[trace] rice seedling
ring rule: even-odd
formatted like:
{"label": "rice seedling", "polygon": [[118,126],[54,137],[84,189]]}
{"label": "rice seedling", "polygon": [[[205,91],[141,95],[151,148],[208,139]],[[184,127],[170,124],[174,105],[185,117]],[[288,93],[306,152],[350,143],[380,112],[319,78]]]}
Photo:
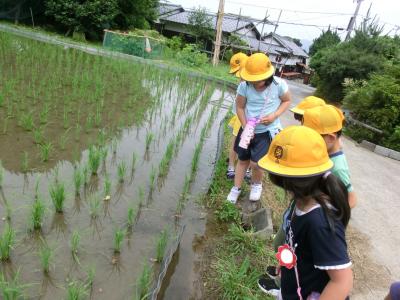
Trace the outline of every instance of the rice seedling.
{"label": "rice seedling", "polygon": [[73,181],[74,179],[75,194],[78,195],[79,195],[82,184],[84,180],[82,172],[77,166],[74,170]]}
{"label": "rice seedling", "polygon": [[150,146],[151,143],[154,138],[154,134],[152,133],[147,133],[146,136],[145,144],[146,148],[146,151],[149,150]]}
{"label": "rice seedling", "polygon": [[136,220],[140,206],[136,206],[136,207],[131,206],[128,208],[127,217],[127,224],[129,228],[132,228]]}
{"label": "rice seedling", "polygon": [[111,143],[111,149],[113,154],[116,154],[117,152],[118,142],[116,138],[114,138]]}
{"label": "rice seedling", "polygon": [[106,135],[105,130],[102,129],[98,131],[97,140],[98,145],[101,146],[105,145],[106,137]]}
{"label": "rice seedling", "polygon": [[10,259],[10,253],[12,249],[15,242],[15,232],[13,228],[11,227],[9,223],[6,223],[5,227],[4,227],[2,235],[0,237],[0,260],[2,261],[6,261]]}
{"label": "rice seedling", "polygon": [[79,232],[80,231],[74,230],[71,237],[70,244],[72,255],[74,256],[78,254],[78,252],[80,245],[81,236]]}
{"label": "rice seedling", "polygon": [[198,166],[201,150],[203,145],[204,144],[200,143],[198,144],[197,144],[195,149],[191,164],[191,174],[190,176],[192,182],[193,180],[198,168]]}
{"label": "rice seedling", "polygon": [[66,148],[66,145],[68,141],[68,133],[69,129],[67,129],[67,131],[63,134],[60,136],[59,144],[62,151],[63,149],[63,152]]}
{"label": "rice seedling", "polygon": [[122,245],[125,235],[125,231],[120,229],[119,229],[114,232],[114,244],[113,248],[115,253],[120,253]]}
{"label": "rice seedling", "polygon": [[155,170],[154,166],[152,166],[149,177],[150,186],[150,190],[151,190],[155,187],[154,186],[156,175],[156,168]]}
{"label": "rice seedling", "polygon": [[9,222],[11,219],[11,218],[13,210],[10,203],[7,201],[5,201],[6,218]]}
{"label": "rice seedling", "polygon": [[91,146],[89,149],[89,156],[88,161],[89,167],[92,173],[92,175],[97,175],[97,172],[100,165],[101,159],[101,154],[100,150],[96,147],[95,146]]}
{"label": "rice seedling", "polygon": [[30,228],[34,230],[39,230],[42,228],[44,215],[45,215],[46,207],[42,199],[38,196],[32,205],[30,217]]}
{"label": "rice seedling", "polygon": [[89,211],[90,215],[92,218],[96,218],[100,215],[101,207],[101,199],[98,194],[92,194],[88,201],[89,207]]}
{"label": "rice seedling", "polygon": [[135,152],[133,152],[132,155],[131,169],[132,173],[134,171],[136,166],[137,156]]}
{"label": "rice seedling", "polygon": [[126,165],[125,161],[121,161],[118,165],[117,167],[117,171],[118,179],[120,183],[124,182],[127,168]]}
{"label": "rice seedling", "polygon": [[78,141],[79,141],[81,136],[81,132],[82,128],[81,128],[80,124],[77,123],[75,126],[75,140]]}
{"label": "rice seedling", "polygon": [[66,107],[64,107],[63,116],[63,128],[66,129],[69,127],[69,122],[68,109],[67,111]]}
{"label": "rice seedling", "polygon": [[46,103],[45,103],[42,110],[39,114],[39,120],[40,124],[47,124],[48,120],[48,117],[50,109],[49,105]]}
{"label": "rice seedling", "polygon": [[103,146],[103,148],[102,146],[99,150],[101,155],[101,159],[103,163],[105,163],[107,158],[108,150],[107,148]]}
{"label": "rice seedling", "polygon": [[187,196],[189,192],[191,180],[190,182],[190,176],[186,175],[185,174],[185,179],[183,188],[182,193],[182,198],[185,199],[186,199]]}
{"label": "rice seedling", "polygon": [[96,269],[95,266],[91,266],[87,269],[86,273],[87,277],[86,281],[86,285],[92,288],[93,286],[94,281],[96,273]]}
{"label": "rice seedling", "polygon": [[66,196],[65,191],[65,187],[63,183],[61,182],[54,182],[50,187],[49,193],[56,212],[58,213],[62,213],[64,209],[64,204]]}
{"label": "rice seedling", "polygon": [[19,270],[18,270],[11,280],[7,280],[4,275],[2,271],[0,274],[0,293],[2,297],[2,299],[7,300],[14,300],[25,299],[23,290],[30,285],[26,284],[21,284],[19,280]]}
{"label": "rice seedling", "polygon": [[143,186],[139,186],[138,191],[138,196],[139,200],[138,205],[139,207],[143,205],[144,197],[144,191],[142,187]]}
{"label": "rice seedling", "polygon": [[22,157],[21,166],[22,172],[25,173],[27,172],[29,168],[29,163],[28,154],[25,150]]}
{"label": "rice seedling", "polygon": [[47,162],[49,159],[50,152],[53,150],[53,146],[51,142],[46,143],[40,144],[39,145],[40,155],[43,162]]}
{"label": "rice seedling", "polygon": [[86,187],[89,182],[89,169],[87,165],[85,165],[82,170],[83,178],[84,186]]}
{"label": "rice seedling", "polygon": [[43,272],[46,274],[48,274],[50,270],[50,267],[52,260],[54,256],[54,250],[49,247],[49,246],[45,244],[45,245],[42,246],[39,252],[40,261],[41,261]]}
{"label": "rice seedling", "polygon": [[4,177],[4,170],[1,159],[0,161],[0,188],[1,188],[3,183]]}
{"label": "rice seedling", "polygon": [[35,145],[36,144],[40,144],[42,143],[44,139],[43,133],[43,129],[40,125],[40,127],[35,128],[33,132],[33,137]]}
{"label": "rice seedling", "polygon": [[100,127],[102,120],[101,111],[99,107],[98,108],[97,106],[96,111],[94,118],[94,122],[96,127]]}
{"label": "rice seedling", "polygon": [[10,117],[6,116],[8,117],[4,118],[3,125],[3,134],[7,134],[8,128],[8,124]]}
{"label": "rice seedling", "polygon": [[19,121],[19,125],[25,130],[27,131],[31,131],[34,129],[35,125],[33,120],[33,116],[32,112],[30,112],[25,114],[25,113],[21,115],[21,117]]}
{"label": "rice seedling", "polygon": [[35,181],[35,195],[34,197],[36,201],[39,197],[39,190],[40,180],[40,176],[38,176]]}
{"label": "rice seedling", "polygon": [[90,114],[87,117],[85,127],[86,133],[89,133],[90,131],[93,127],[93,118],[92,113],[88,113]]}
{"label": "rice seedling", "polygon": [[157,240],[156,247],[156,259],[159,263],[163,260],[167,246],[168,242],[168,233],[165,229],[161,231]]}
{"label": "rice seedling", "polygon": [[150,287],[152,280],[152,271],[147,262],[145,262],[141,273],[138,279],[137,278],[136,289],[136,299],[141,299],[139,300],[146,299],[149,295]]}
{"label": "rice seedling", "polygon": [[86,285],[81,282],[73,281],[68,283],[66,300],[85,300],[87,297],[88,293]]}

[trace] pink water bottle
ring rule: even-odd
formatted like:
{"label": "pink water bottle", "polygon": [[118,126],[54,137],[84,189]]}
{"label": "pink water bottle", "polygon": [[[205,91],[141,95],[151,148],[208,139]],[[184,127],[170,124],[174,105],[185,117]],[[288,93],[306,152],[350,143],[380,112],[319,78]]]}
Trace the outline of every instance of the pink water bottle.
{"label": "pink water bottle", "polygon": [[258,121],[256,117],[255,119],[254,117],[248,119],[245,127],[241,135],[240,141],[238,146],[244,149],[247,149],[253,136],[254,136],[254,131]]}

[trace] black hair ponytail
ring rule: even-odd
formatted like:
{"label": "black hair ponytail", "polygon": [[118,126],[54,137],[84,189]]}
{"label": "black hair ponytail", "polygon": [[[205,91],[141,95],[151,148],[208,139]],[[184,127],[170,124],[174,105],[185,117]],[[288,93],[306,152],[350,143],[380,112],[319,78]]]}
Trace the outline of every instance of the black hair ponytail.
{"label": "black hair ponytail", "polygon": [[334,220],[340,220],[346,228],[348,224],[351,215],[350,208],[348,201],[348,193],[346,188],[340,179],[336,178],[333,174],[327,174],[327,176],[319,175],[308,177],[286,177],[273,174],[269,174],[269,177],[272,183],[283,188],[287,191],[292,192],[295,199],[302,199],[313,198],[322,208],[327,217],[331,229],[334,230]]}
{"label": "black hair ponytail", "polygon": [[334,215],[340,220],[341,220],[345,227],[348,225],[351,215],[351,211],[348,200],[348,192],[343,182],[338,178],[334,175],[328,172],[327,176],[323,176],[321,179],[321,189],[324,193],[329,196],[329,200],[331,205],[335,208]]}

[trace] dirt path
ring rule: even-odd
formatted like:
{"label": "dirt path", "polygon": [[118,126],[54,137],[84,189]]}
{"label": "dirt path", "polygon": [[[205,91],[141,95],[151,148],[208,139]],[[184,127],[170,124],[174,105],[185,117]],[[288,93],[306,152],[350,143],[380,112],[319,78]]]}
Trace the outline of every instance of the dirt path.
{"label": "dirt path", "polygon": [[[352,257],[355,276],[355,284],[352,299],[368,300],[377,299],[382,299],[387,292],[391,281],[400,280],[400,261],[398,257],[400,242],[400,196],[399,192],[400,182],[400,162],[380,156],[363,148],[348,138],[343,138],[343,148],[349,164],[353,185],[358,197],[358,206],[352,210],[352,219],[347,233],[350,253]],[[313,90],[300,84],[288,82],[293,96],[293,104],[297,103],[304,97],[311,94]],[[296,124],[291,113],[285,113],[282,119],[284,126]]]}

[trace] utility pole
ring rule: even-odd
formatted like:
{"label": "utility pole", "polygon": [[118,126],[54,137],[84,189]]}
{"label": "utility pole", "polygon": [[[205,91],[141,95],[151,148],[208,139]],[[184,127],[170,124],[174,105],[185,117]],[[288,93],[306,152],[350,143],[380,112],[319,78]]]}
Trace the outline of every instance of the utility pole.
{"label": "utility pole", "polygon": [[218,64],[221,44],[222,34],[222,25],[224,13],[224,0],[220,0],[217,18],[217,22],[216,35],[215,45],[213,57],[213,66],[219,65]]}
{"label": "utility pole", "polygon": [[346,36],[345,41],[349,40],[350,38],[351,33],[354,27],[355,22],[360,8],[360,6],[363,0],[356,0],[357,2],[356,10],[355,10],[354,14],[350,19],[349,24],[347,30],[348,31]]}
{"label": "utility pole", "polygon": [[[272,41],[275,34],[280,21],[281,16],[282,12],[282,9],[281,9],[279,14],[277,22],[275,24],[274,30],[272,36],[271,34],[270,42],[267,52],[268,52],[272,44]],[[269,54],[267,53],[266,53],[267,55]]]}
{"label": "utility pole", "polygon": [[268,10],[266,10],[265,19],[264,17],[261,33],[261,35],[259,39],[258,46],[258,53],[260,50],[260,46],[261,40],[263,37],[264,28],[266,20],[267,20],[268,14]]}

